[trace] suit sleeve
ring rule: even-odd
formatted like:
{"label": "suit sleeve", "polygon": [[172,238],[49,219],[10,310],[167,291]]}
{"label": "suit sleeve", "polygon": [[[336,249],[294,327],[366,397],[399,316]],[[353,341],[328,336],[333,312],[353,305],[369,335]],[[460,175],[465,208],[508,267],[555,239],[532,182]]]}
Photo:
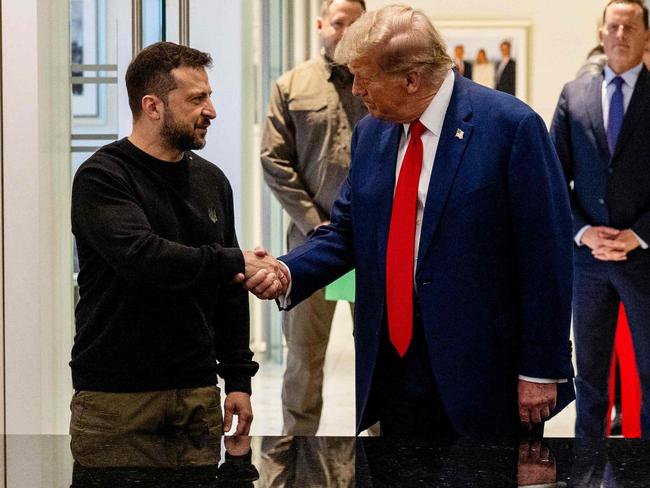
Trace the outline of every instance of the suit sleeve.
{"label": "suit sleeve", "polygon": [[571,140],[571,129],[569,121],[568,110],[567,88],[565,87],[562,92],[554,115],[550,132],[551,138],[562,166],[565,180],[569,194],[573,219],[573,237],[583,228],[591,224],[580,207],[575,192],[572,187],[574,180],[574,164]]}
{"label": "suit sleeve", "polygon": [[261,145],[261,161],[265,180],[271,190],[289,216],[298,226],[302,233],[306,235],[318,225],[326,219],[308,192],[298,167],[295,133],[296,129],[293,124],[286,101],[280,86],[276,83],[273,88],[267,117],[264,126]]}
{"label": "suit sleeve", "polygon": [[124,179],[104,168],[90,167],[79,171],[74,180],[72,196],[72,213],[73,231],[78,238],[86,242],[124,279],[150,287],[170,290],[209,289],[231,281],[235,274],[244,271],[244,262],[241,250],[236,247],[225,247],[215,244],[192,247],[165,239],[153,231],[143,209]]}
{"label": "suit sleeve", "polygon": [[545,124],[537,114],[531,113],[520,122],[514,141],[509,162],[509,200],[516,250],[516,265],[520,326],[519,375],[536,378],[563,379],[573,377],[569,338],[571,314],[572,284],[572,231],[569,201],[560,165],[548,135]]}
{"label": "suit sleeve", "polygon": [[[218,309],[215,315],[215,351],[218,362],[217,373],[225,380],[225,392],[239,391],[251,394],[251,378],[258,370],[259,364],[252,360],[253,354],[249,346],[250,340],[250,326],[248,293],[241,285],[228,282],[222,286],[219,294]],[[232,194],[230,189],[228,200],[229,208],[226,214],[230,216],[229,237],[227,243],[229,247],[239,248],[234,227],[234,210],[232,202]]]}

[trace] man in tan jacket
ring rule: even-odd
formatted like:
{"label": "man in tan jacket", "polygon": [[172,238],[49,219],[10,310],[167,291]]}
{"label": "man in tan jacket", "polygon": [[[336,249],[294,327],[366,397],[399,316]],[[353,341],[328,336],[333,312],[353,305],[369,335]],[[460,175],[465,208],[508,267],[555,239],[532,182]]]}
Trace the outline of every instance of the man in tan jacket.
{"label": "man in tan jacket", "polygon": [[[330,210],[349,168],[351,135],[354,125],[367,113],[362,102],[351,94],[353,77],[345,67],[335,65],[332,60],[335,48],[344,32],[365,10],[365,2],[361,0],[324,0],[316,24],[323,46],[321,55],[296,67],[279,78],[273,89],[261,145],[261,159],[266,182],[291,218],[287,236],[288,250],[299,246],[313,230],[328,223]],[[284,313],[283,328],[288,349],[287,364],[283,382],[282,396],[284,425],[283,435],[314,435],[318,429],[322,407],[323,366],[336,303],[324,300],[324,291],[321,290],[292,310]]]}

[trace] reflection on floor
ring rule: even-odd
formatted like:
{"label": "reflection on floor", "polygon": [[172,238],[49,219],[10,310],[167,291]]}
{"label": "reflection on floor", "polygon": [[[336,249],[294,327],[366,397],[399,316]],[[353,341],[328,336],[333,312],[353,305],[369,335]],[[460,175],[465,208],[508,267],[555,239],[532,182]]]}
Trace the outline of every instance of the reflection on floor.
{"label": "reflection on floor", "polygon": [[[349,436],[354,434],[354,353],[352,337],[352,322],[347,304],[338,304],[336,311],[325,365],[324,406],[318,436]],[[284,366],[272,363],[262,363],[259,372],[253,379],[253,405],[255,418],[251,431],[251,435],[280,435],[282,427],[281,401],[280,396],[282,377]],[[573,403],[547,424],[545,430],[545,437],[572,437],[575,418],[575,403]]]}

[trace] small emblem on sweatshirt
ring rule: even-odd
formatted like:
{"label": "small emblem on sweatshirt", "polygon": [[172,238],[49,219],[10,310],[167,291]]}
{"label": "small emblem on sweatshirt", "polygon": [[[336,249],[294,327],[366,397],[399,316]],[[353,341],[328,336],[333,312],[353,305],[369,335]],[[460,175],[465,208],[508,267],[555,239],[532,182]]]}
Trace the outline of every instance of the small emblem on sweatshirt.
{"label": "small emblem on sweatshirt", "polygon": [[218,219],[217,213],[215,208],[209,208],[208,211],[209,217],[212,222],[215,223],[219,220]]}

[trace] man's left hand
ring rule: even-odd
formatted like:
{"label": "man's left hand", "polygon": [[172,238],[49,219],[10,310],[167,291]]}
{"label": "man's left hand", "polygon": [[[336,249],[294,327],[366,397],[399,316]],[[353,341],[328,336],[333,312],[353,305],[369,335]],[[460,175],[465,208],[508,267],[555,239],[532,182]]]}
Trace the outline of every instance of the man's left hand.
{"label": "man's left hand", "polygon": [[550,411],[556,406],[557,394],[557,383],[536,383],[520,379],[518,386],[518,398],[520,422],[524,425],[530,428],[532,424],[540,423],[550,416]]}
{"label": "man's left hand", "polygon": [[253,418],[252,408],[249,394],[242,392],[231,392],[226,397],[224,403],[224,412],[223,429],[225,433],[230,431],[232,426],[233,417],[235,414],[238,418],[237,428],[234,435],[248,435]]}

